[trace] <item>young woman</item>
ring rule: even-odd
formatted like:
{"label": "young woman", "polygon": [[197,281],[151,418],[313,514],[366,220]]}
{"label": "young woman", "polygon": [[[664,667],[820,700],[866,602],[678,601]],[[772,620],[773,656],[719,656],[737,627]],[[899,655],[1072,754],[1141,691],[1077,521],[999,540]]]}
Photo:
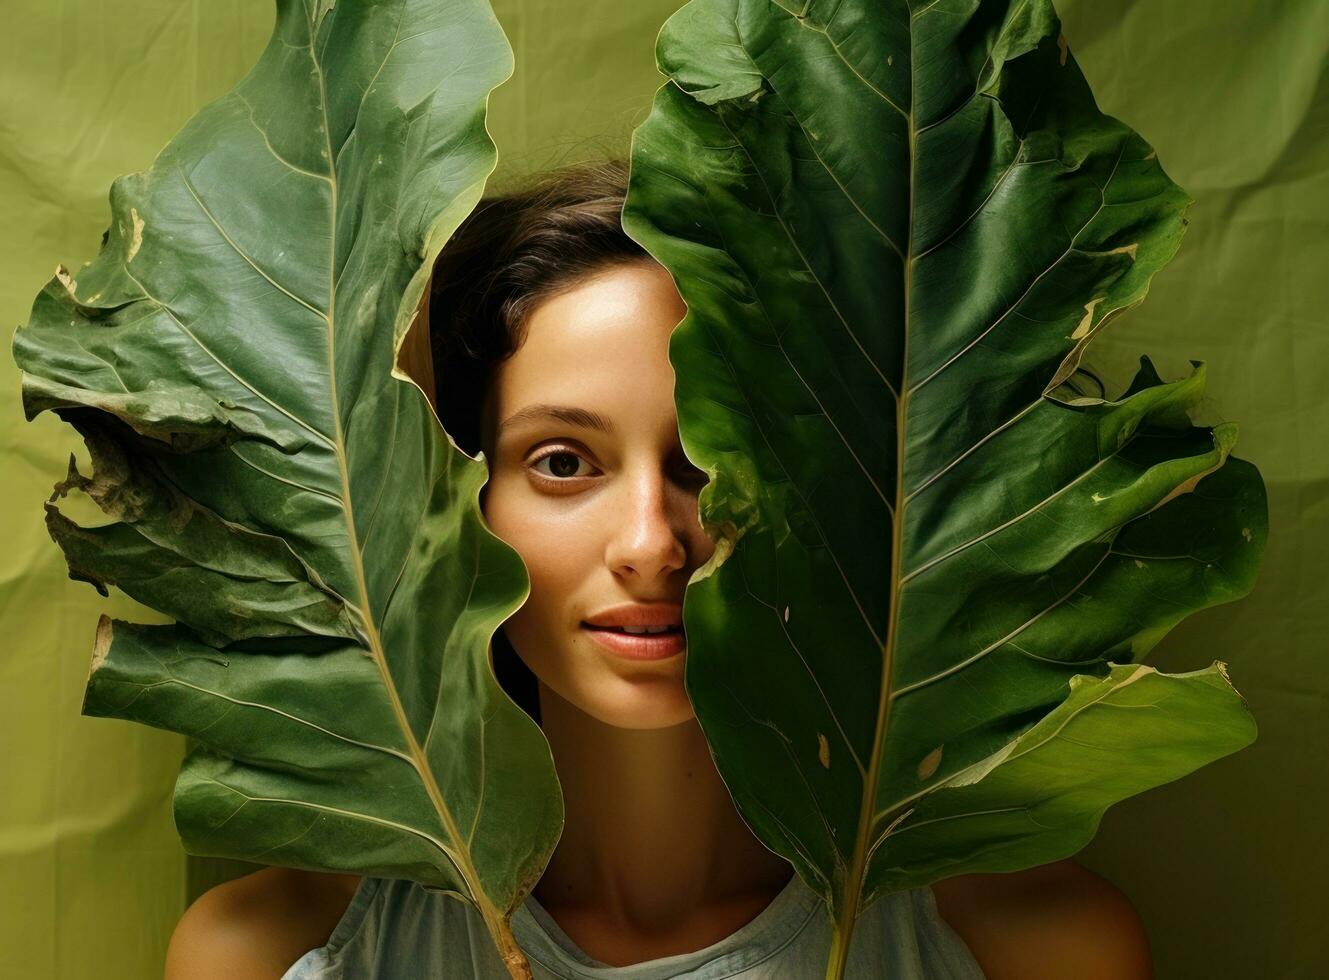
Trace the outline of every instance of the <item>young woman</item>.
{"label": "young woman", "polygon": [[[520,553],[532,580],[530,598],[494,637],[495,671],[506,690],[540,724],[549,742],[565,797],[567,822],[547,870],[512,922],[536,975],[614,980],[821,978],[831,937],[822,900],[744,825],[714,765],[685,691],[681,642],[624,640],[603,626],[680,625],[685,583],[714,550],[698,519],[697,496],[707,477],[684,456],[677,427],[667,340],[686,310],[669,274],[624,234],[618,220],[626,187],[626,164],[616,161],[555,171],[524,192],[485,200],[454,235],[435,269],[431,303],[432,362],[414,375],[434,373],[439,414],[459,447],[473,455],[482,447],[491,473],[480,498],[486,523]],[[420,978],[502,980],[506,977],[478,914],[458,900],[400,881],[269,868],[214,888],[192,905],[176,929],[168,956],[167,978]],[[870,908],[855,926],[848,976],[878,980],[1143,980],[1151,976],[1147,942],[1139,918],[1116,887],[1067,860],[1013,874],[968,875],[887,897]],[[644,660],[627,654],[651,644],[666,655]]]}

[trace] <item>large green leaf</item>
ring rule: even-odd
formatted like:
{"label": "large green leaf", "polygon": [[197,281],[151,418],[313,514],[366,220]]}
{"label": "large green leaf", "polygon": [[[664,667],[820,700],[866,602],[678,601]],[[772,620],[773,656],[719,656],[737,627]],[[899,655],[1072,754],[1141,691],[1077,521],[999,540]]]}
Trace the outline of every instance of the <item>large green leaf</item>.
{"label": "large green leaf", "polygon": [[[508,931],[509,917],[541,874],[562,827],[561,799],[547,744],[536,725],[500,690],[489,663],[489,638],[525,598],[530,584],[518,555],[485,528],[477,501],[488,468],[450,443],[423,391],[394,365],[441,247],[479,198],[497,157],[484,123],[489,92],[512,73],[512,53],[486,0],[386,0],[376,3],[280,0],[273,37],[255,67],[234,89],[193,118],[145,172],[121,177],[111,188],[112,224],[98,258],[75,277],[60,268],[13,341],[26,415],[52,410],[83,433],[94,463],[90,478],[72,470],[48,503],[48,523],[76,578],[111,584],[178,621],[167,627],[100,621],[84,710],[184,732],[202,743],[184,762],[176,788],[175,819],[188,851],[288,866],[412,879],[476,903],[515,976],[527,968]],[[72,490],[86,491],[113,520],[101,527],[82,527],[62,514],[55,501]]]}
{"label": "large green leaf", "polygon": [[625,228],[671,270],[690,311],[671,339],[681,435],[689,457],[712,475],[699,504],[717,554],[691,581],[683,613],[690,643],[685,680],[719,767],[749,825],[825,897],[836,926],[828,977],[842,971],[856,915],[885,893],[968,872],[1015,870],[1068,856],[1089,841],[1106,806],[1233,752],[1255,739],[1255,724],[1220,664],[1172,677],[1135,664],[1186,614],[1245,594],[1252,586],[1267,530],[1263,483],[1252,465],[1231,457],[1236,425],[1193,426],[1187,411],[1203,394],[1203,362],[1185,379],[1163,383],[1147,360],[1120,399],[1080,397],[1069,383],[1089,342],[1113,316],[1137,304],[1179,245],[1189,198],[1167,178],[1146,141],[1097,109],[1047,0],[693,0],[668,20],[657,42],[657,63],[670,77],[633,139]]}

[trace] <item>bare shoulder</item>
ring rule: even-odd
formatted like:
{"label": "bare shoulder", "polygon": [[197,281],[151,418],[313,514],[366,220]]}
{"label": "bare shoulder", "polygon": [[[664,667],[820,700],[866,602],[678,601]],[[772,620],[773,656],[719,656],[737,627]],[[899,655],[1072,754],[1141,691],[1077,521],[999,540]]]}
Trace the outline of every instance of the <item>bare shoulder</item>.
{"label": "bare shoulder", "polygon": [[1112,883],[1068,859],[1012,873],[963,875],[938,882],[932,886],[942,918],[964,939],[989,980],[1011,980],[1033,976],[1053,980],[1152,980],[1152,965],[1147,936],[1142,921],[1128,898]]}
{"label": "bare shoulder", "polygon": [[325,945],[361,880],[360,876],[314,872],[271,866],[213,887],[191,904],[175,927],[167,952],[164,980],[227,980],[239,976],[260,980],[280,978],[306,951]]}

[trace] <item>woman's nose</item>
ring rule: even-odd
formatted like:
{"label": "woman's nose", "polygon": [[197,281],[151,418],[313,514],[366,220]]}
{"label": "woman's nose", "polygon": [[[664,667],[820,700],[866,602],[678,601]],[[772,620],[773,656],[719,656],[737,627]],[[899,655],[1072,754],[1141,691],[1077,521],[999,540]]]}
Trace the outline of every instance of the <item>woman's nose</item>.
{"label": "woman's nose", "polygon": [[653,471],[633,476],[625,482],[607,546],[606,562],[617,574],[634,574],[644,581],[665,577],[683,567],[687,560],[688,521],[696,506],[696,498],[673,485],[666,473]]}

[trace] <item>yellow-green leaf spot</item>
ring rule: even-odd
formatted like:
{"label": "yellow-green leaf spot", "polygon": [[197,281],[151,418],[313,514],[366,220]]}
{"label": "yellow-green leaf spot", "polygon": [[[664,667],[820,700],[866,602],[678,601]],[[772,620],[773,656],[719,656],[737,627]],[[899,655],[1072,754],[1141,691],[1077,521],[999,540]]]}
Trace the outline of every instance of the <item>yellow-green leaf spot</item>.
{"label": "yellow-green leaf spot", "polygon": [[916,770],[919,781],[923,781],[928,779],[936,772],[943,754],[944,745],[939,745],[925,756],[918,765]]}
{"label": "yellow-green leaf spot", "polygon": [[71,297],[75,297],[77,282],[63,265],[59,263],[56,270],[55,275],[57,279],[65,288]]}
{"label": "yellow-green leaf spot", "polygon": [[1248,543],[1252,540],[1253,536],[1250,528],[1246,527],[1242,529],[1241,533],[1243,537]]}
{"label": "yellow-green leaf spot", "polygon": [[140,218],[136,209],[131,207],[130,212],[132,223],[132,233],[127,256],[126,263],[132,261],[141,246],[142,240],[142,234],[145,222]]}
{"label": "yellow-green leaf spot", "polygon": [[1107,297],[1103,296],[1097,296],[1084,306],[1086,313],[1073,332],[1070,339],[1077,340],[1086,335],[1089,331],[1092,322],[1095,307]]}
{"label": "yellow-green leaf spot", "polygon": [[103,665],[108,657],[113,638],[112,620],[106,614],[100,614],[96,629],[93,654],[89,669],[89,677]]}

